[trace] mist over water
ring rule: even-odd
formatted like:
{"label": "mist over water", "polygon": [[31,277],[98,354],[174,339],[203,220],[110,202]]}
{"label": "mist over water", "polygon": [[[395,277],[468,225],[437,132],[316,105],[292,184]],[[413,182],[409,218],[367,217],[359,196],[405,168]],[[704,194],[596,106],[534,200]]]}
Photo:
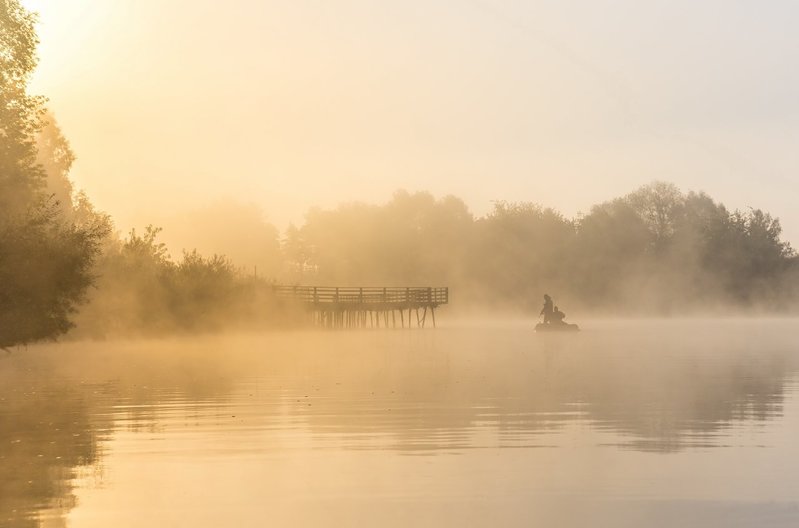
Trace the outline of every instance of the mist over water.
{"label": "mist over water", "polygon": [[206,2],[171,0],[165,2],[0,0],[0,528],[348,526],[799,527],[799,338],[799,255],[790,242],[799,224],[794,212],[796,113],[795,7],[736,2],[704,7],[687,3],[506,2],[501,8],[474,2]]}
{"label": "mist over water", "polygon": [[10,526],[191,526],[334,525],[437,526],[488,525],[631,526],[792,526],[799,521],[796,432],[799,422],[797,342],[793,320],[585,321],[579,334],[536,335],[529,324],[445,325],[434,331],[283,332],[147,341],[75,343],[39,346],[0,359],[0,471],[4,476],[0,498],[0,521]]}

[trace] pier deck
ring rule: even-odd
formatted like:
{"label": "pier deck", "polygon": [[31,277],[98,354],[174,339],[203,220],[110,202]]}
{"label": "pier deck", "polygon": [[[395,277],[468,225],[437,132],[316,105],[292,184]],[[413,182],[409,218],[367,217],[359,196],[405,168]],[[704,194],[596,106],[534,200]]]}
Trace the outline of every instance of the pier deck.
{"label": "pier deck", "polygon": [[274,286],[274,292],[278,298],[290,300],[303,304],[311,312],[315,324],[328,328],[361,328],[366,327],[383,328],[396,327],[398,320],[400,328],[405,328],[407,314],[407,327],[411,329],[414,314],[417,328],[424,328],[429,313],[434,328],[436,324],[435,314],[436,308],[449,303],[449,289],[445,287],[341,287],[319,286]]}

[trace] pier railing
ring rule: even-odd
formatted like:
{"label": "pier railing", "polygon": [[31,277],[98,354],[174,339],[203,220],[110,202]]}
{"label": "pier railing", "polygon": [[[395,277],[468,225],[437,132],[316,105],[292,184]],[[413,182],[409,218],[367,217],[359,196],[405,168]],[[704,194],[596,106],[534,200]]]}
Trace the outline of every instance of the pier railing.
{"label": "pier railing", "polygon": [[317,286],[275,286],[274,291],[279,298],[287,298],[306,303],[319,304],[360,305],[384,305],[388,308],[392,305],[396,307],[437,306],[449,303],[449,289],[445,287],[339,287]]}
{"label": "pier railing", "polygon": [[361,327],[365,326],[380,327],[382,318],[384,327],[397,326],[397,320],[404,328],[406,311],[408,327],[411,326],[412,314],[415,313],[418,327],[424,327],[428,311],[435,327],[435,309],[449,303],[449,287],[343,287],[321,286],[289,286],[277,285],[272,288],[276,297],[303,304],[313,313],[315,322],[326,327]]}

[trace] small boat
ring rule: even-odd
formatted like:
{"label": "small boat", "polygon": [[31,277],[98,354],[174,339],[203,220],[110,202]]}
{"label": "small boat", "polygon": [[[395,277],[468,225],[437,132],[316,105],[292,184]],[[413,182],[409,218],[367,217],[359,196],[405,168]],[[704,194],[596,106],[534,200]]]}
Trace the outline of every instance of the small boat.
{"label": "small boat", "polygon": [[552,323],[546,324],[542,323],[538,323],[535,328],[535,332],[560,332],[579,331],[579,327],[577,324],[561,323]]}

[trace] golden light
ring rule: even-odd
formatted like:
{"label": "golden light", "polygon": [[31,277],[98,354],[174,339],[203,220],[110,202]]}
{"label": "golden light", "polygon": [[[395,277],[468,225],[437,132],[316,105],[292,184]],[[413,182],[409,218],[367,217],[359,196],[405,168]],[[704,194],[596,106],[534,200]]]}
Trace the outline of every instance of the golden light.
{"label": "golden light", "polygon": [[[58,83],[60,79],[80,73],[84,65],[103,52],[102,47],[98,48],[98,44],[113,34],[112,27],[116,13],[124,9],[125,2],[106,2],[95,0],[21,0],[23,6],[39,15],[37,30],[40,40],[39,50],[40,65],[34,77],[33,90],[52,92],[53,85]],[[124,26],[119,24],[114,31]]]}

